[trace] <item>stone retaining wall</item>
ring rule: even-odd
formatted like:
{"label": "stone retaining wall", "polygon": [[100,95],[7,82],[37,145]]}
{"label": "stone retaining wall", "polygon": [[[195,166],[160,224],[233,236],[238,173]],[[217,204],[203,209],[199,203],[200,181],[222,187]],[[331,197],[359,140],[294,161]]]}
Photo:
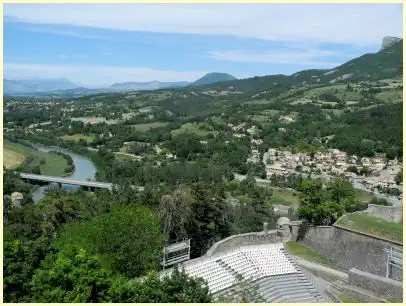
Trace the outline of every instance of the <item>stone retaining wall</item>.
{"label": "stone retaining wall", "polygon": [[271,230],[266,234],[263,232],[257,232],[234,235],[222,240],[215,243],[206,253],[207,256],[210,256],[214,254],[219,253],[226,252],[237,247],[251,245],[269,244],[271,243],[282,242],[281,238],[277,235],[277,230]]}
{"label": "stone retaining wall", "polygon": [[391,298],[398,300],[402,300],[403,294],[403,286],[401,282],[395,280],[382,277],[366,272],[361,271],[354,268],[349,270],[349,285],[355,286],[361,288],[371,291],[375,294],[380,297]]}
{"label": "stone retaining wall", "polygon": [[[303,225],[295,224],[291,224],[292,230],[291,239],[299,242],[310,247],[315,250],[335,260],[347,269],[354,268],[380,276],[386,276],[387,262],[387,254],[384,250],[392,247],[402,248],[402,244],[398,243],[346,229],[336,226],[311,226],[304,229],[298,229]],[[392,277],[397,280],[402,281],[403,277],[402,270],[394,268],[392,271]]]}
{"label": "stone retaining wall", "polygon": [[374,217],[385,220],[390,222],[394,222],[401,223],[403,220],[403,206],[385,206],[373,204],[368,204],[368,208],[364,211],[362,213],[366,215]]}

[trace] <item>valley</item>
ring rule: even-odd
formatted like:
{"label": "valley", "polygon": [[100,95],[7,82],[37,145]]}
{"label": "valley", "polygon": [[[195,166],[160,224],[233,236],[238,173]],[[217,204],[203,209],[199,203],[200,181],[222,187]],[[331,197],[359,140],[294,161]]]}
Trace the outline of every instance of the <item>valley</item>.
{"label": "valley", "polygon": [[[224,291],[241,286],[242,301],[310,301],[356,301],[344,288],[355,267],[379,275],[381,283],[396,281],[399,275],[384,278],[388,249],[400,245],[403,229],[401,212],[403,197],[403,40],[384,39],[383,48],[376,52],[362,55],[331,69],[314,69],[299,71],[289,75],[278,74],[238,79],[227,73],[214,72],[190,82],[117,82],[106,88],[91,89],[80,87],[66,79],[7,81],[8,91],[4,97],[3,156],[5,247],[5,300],[13,302],[215,302],[229,297]],[[20,173],[27,173],[71,178],[71,181],[29,176]],[[344,275],[338,282],[322,274],[333,270],[334,275]],[[91,180],[109,188],[91,188]],[[327,294],[327,287],[337,290],[337,297]],[[257,282],[262,286],[259,290],[246,287]],[[302,265],[316,270],[301,272]],[[317,281],[323,288],[313,289]],[[175,255],[166,261],[172,249]],[[187,268],[178,273],[178,265]]]}

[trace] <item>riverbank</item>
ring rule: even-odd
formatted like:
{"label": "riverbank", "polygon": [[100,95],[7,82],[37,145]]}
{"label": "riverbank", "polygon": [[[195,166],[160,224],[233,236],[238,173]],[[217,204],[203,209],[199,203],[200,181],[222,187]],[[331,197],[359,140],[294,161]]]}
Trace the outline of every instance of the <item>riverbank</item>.
{"label": "riverbank", "polygon": [[9,169],[14,169],[29,172],[39,172],[44,175],[57,176],[69,176],[72,172],[68,173],[64,170],[68,168],[68,160],[63,156],[50,152],[41,152],[36,149],[20,143],[15,143],[4,139],[3,146],[3,151],[4,165]]}
{"label": "riverbank", "polygon": [[[80,155],[90,160],[93,166],[97,167],[93,179],[100,181],[105,181],[105,166],[102,158],[99,153],[96,149],[92,150],[88,150],[88,148],[77,143],[70,141],[65,141],[52,135],[45,137],[37,135],[32,134],[27,138],[18,139],[17,141],[27,142],[36,146],[43,146],[51,149],[55,149],[60,150],[64,152],[70,152],[75,154]],[[75,165],[76,169],[78,169],[78,165]],[[78,172],[82,172],[80,168]]]}

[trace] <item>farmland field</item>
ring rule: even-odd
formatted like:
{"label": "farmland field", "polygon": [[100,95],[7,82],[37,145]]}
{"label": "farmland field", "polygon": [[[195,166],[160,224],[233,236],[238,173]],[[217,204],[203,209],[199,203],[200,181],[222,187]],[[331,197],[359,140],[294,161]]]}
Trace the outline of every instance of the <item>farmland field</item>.
{"label": "farmland field", "polygon": [[156,128],[165,126],[169,123],[165,122],[153,122],[151,123],[139,124],[131,125],[134,129],[142,132],[147,131],[152,128]]}
{"label": "farmland field", "polygon": [[4,166],[8,169],[14,169],[23,164],[26,158],[25,155],[11,148],[4,146],[3,151],[3,160]]}
{"label": "farmland field", "polygon": [[211,131],[199,128],[199,125],[194,123],[185,123],[187,124],[183,124],[179,129],[173,130],[171,132],[173,136],[175,136],[184,133],[192,133],[196,134],[200,136],[206,136],[211,133],[214,135],[218,134],[218,131]]}

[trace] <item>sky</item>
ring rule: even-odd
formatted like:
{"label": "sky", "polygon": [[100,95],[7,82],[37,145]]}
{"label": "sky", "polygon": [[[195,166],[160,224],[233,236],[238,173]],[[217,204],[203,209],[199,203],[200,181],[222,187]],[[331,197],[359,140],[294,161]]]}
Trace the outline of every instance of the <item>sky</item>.
{"label": "sky", "polygon": [[116,82],[179,81],[193,81],[209,72],[225,72],[241,78],[274,74],[291,74],[304,69],[330,69],[365,53],[378,52],[383,36],[402,37],[402,4],[379,4],[370,4],[4,4],[4,77],[8,79],[66,78],[81,86],[102,87]]}

